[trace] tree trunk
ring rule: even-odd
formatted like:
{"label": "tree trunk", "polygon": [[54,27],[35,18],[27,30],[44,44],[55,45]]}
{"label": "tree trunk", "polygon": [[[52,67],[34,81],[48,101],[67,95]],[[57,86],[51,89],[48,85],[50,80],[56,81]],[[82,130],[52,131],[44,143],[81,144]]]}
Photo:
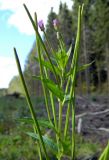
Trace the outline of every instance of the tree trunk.
{"label": "tree trunk", "polygon": [[100,93],[102,89],[101,90],[102,83],[101,82],[100,69],[100,65],[98,61],[97,66],[97,70],[98,82],[98,89],[99,93]]}

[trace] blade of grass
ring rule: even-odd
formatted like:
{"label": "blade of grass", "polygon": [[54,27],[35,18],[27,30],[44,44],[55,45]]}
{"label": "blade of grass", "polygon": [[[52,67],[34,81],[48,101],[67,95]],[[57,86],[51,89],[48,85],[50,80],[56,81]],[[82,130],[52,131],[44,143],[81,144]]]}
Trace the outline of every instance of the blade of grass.
{"label": "blade of grass", "polygon": [[32,103],[30,97],[26,84],[24,79],[20,64],[16,49],[14,47],[14,53],[16,61],[17,66],[19,73],[20,78],[23,86],[26,98],[30,111],[32,118],[34,122],[35,127],[37,131],[39,137],[40,143],[42,146],[46,159],[47,160],[49,160],[46,150],[45,146],[41,133],[39,125],[37,119],[36,115],[34,111]]}

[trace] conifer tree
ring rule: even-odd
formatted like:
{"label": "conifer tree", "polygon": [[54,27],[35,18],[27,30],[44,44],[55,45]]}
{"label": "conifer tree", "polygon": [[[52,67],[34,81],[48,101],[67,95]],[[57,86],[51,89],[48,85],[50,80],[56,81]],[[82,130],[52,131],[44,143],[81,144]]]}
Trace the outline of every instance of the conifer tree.
{"label": "conifer tree", "polygon": [[53,7],[52,7],[50,12],[48,16],[46,27],[46,33],[47,37],[51,43],[52,46],[54,50],[56,50],[58,43],[57,42],[56,33],[54,29],[53,22],[53,20],[57,18],[57,14],[53,11]]}
{"label": "conifer tree", "polygon": [[71,45],[73,36],[75,36],[73,34],[72,25],[73,21],[72,23],[72,17],[71,12],[68,8],[66,3],[62,4],[64,3],[60,3],[58,17],[60,25],[60,30],[62,34],[63,39],[65,43],[67,46],[68,47]]}
{"label": "conifer tree", "polygon": [[[76,18],[77,10],[78,6],[82,3],[84,3],[84,8],[83,25],[82,31],[81,38],[82,36],[81,43],[81,58],[79,58],[83,61],[79,63],[81,64],[82,63],[88,63],[94,60],[95,58],[95,54],[92,49],[93,47],[93,37],[91,35],[92,29],[91,31],[91,26],[90,22],[92,9],[94,4],[94,0],[75,0],[73,6],[72,13],[73,11],[73,18],[75,22],[77,21]],[[90,89],[91,81],[93,85],[96,85],[96,83],[98,79],[96,69],[96,63],[92,63],[94,64],[89,68],[86,70],[85,71],[86,88],[86,93],[88,94],[90,93]],[[76,31],[75,25],[74,28]],[[83,72],[83,76],[84,78],[84,74]],[[93,69],[94,67],[94,71]]]}
{"label": "conifer tree", "polygon": [[95,2],[95,6],[94,15],[93,14],[94,19],[93,21],[95,25],[93,27],[94,32],[93,32],[95,48],[94,48],[96,51],[97,55],[99,72],[99,76],[101,80],[102,81],[104,82],[105,81],[105,77],[102,76],[101,73],[105,72],[105,68],[107,71],[107,79],[108,89],[109,87],[109,70],[108,72],[109,66],[108,64],[109,60],[109,55],[108,57],[109,51],[109,2],[107,1],[99,0],[99,3]]}

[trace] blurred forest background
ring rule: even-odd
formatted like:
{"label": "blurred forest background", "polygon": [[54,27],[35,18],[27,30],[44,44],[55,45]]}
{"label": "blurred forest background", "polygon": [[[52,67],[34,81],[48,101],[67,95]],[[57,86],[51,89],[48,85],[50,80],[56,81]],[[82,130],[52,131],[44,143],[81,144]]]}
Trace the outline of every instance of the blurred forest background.
{"label": "blurred forest background", "polygon": [[[107,94],[109,91],[109,1],[107,0],[83,0],[83,2],[85,2],[84,12],[83,23],[81,34],[81,43],[80,56],[79,65],[90,63],[90,62],[94,61],[90,68],[83,72],[79,73],[78,78],[77,86],[78,90],[78,93],[83,94],[90,94],[93,92],[95,92]],[[78,4],[82,3],[82,1],[76,0],[73,5],[71,10],[68,9],[67,4],[63,4],[61,2],[59,8],[59,12],[60,13],[56,14],[51,7],[51,10],[48,16],[48,20],[46,26],[46,33],[51,42],[54,49],[56,50],[57,48],[56,33],[54,30],[52,23],[53,19],[58,18],[58,19],[60,23],[60,29],[62,33],[63,39],[68,49],[71,44],[74,48],[76,34],[77,20],[77,16]],[[35,44],[36,46],[35,41],[28,56],[25,63],[25,67],[24,72],[25,78],[29,87],[30,93],[33,95],[42,95],[42,91],[41,88],[40,83],[33,80],[32,75],[39,75],[39,70],[38,65],[34,59],[34,56],[38,56],[37,55]],[[19,77],[14,77],[10,83],[9,86],[8,92],[11,93],[16,91],[22,93],[21,85],[19,79]],[[73,54],[73,49],[72,51],[72,56]]]}
{"label": "blurred forest background", "polygon": [[[92,97],[96,95],[109,95],[109,0],[74,0],[73,3],[72,10],[69,10],[66,3],[60,2],[59,11],[57,15],[52,8],[48,16],[46,27],[46,33],[55,51],[57,49],[57,45],[56,34],[52,23],[53,19],[57,18],[60,23],[60,29],[65,43],[68,49],[72,43],[73,48],[71,56],[73,56],[73,51],[75,43],[76,34],[77,26],[77,13],[79,4],[84,3],[85,5],[84,10],[83,23],[81,31],[81,46],[80,51],[79,66],[82,66],[84,64],[90,63],[93,61],[92,65],[84,71],[78,73],[77,78],[77,82],[76,87],[77,95],[82,96]],[[8,89],[0,89],[0,101],[1,105],[0,110],[0,137],[1,141],[0,148],[0,160],[12,160],[16,159],[23,160],[34,160],[35,151],[35,147],[32,148],[32,140],[24,135],[22,132],[22,128],[28,129],[20,124],[14,120],[18,118],[30,115],[29,112],[26,106],[27,106],[25,99],[22,98],[23,92],[20,80],[19,81],[19,76],[15,76],[11,81]],[[36,47],[35,41],[26,60],[25,65],[24,74],[27,85],[33,99],[33,103],[37,106],[37,112],[38,116],[47,116],[42,113],[41,108],[44,104],[43,95],[41,86],[41,82],[35,81],[32,77],[32,75],[39,75],[39,71],[40,71],[38,63],[34,59],[35,56],[37,56]],[[94,146],[91,144],[92,149],[88,152],[96,152],[96,148],[99,146]],[[32,153],[27,152],[29,147],[33,149]],[[15,100],[14,97],[10,97],[13,95],[20,99]],[[46,44],[44,36],[43,38]],[[29,158],[24,158],[26,156]],[[33,98],[36,97],[40,98]],[[8,105],[7,107],[6,102]],[[7,159],[6,155],[7,153]]]}
{"label": "blurred forest background", "polygon": [[[92,65],[86,71],[82,71],[78,76],[78,80],[77,85],[78,93],[83,94],[90,94],[94,92],[102,93],[106,94],[109,93],[109,1],[107,0],[85,0],[79,1],[81,0],[75,0],[71,10],[68,9],[67,4],[60,3],[59,10],[58,14],[55,13],[52,7],[48,16],[48,20],[46,26],[46,33],[51,42],[54,49],[56,50],[57,48],[56,31],[55,33],[53,25],[52,23],[53,19],[57,18],[59,20],[60,24],[60,29],[62,33],[63,39],[68,49],[72,43],[73,48],[75,44],[76,33],[77,21],[77,16],[78,4],[83,3],[85,3],[84,12],[83,22],[81,34],[81,42],[80,57],[79,64],[80,66],[91,62],[94,61]],[[35,56],[37,56],[36,48],[35,46],[36,44],[35,41],[26,60],[24,72],[25,78],[29,87],[29,90],[32,95],[42,95],[41,85],[40,83],[33,80],[32,75],[39,75],[39,70],[38,65],[34,59]],[[11,93],[16,92],[22,93],[22,88],[19,79],[19,77],[13,77],[13,78],[10,83],[9,86],[7,93]],[[72,56],[73,54],[73,49],[72,51]],[[5,90],[4,93],[5,95]]]}

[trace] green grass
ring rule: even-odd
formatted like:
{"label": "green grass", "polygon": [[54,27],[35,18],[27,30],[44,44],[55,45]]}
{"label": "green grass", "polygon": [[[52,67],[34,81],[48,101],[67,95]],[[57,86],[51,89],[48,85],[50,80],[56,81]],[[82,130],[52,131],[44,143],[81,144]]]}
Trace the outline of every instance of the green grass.
{"label": "green grass", "polygon": [[[35,142],[32,138],[25,134],[25,132],[30,131],[32,131],[32,127],[29,125],[16,121],[15,120],[15,119],[22,118],[28,115],[29,116],[30,116],[29,113],[25,98],[21,98],[17,99],[13,97],[0,97],[0,160],[22,160],[20,159],[29,160],[34,160],[38,159],[38,155]],[[78,157],[79,157],[87,155],[92,155],[97,152],[98,148],[100,148],[101,147],[97,144],[93,144],[90,140],[90,142],[85,140],[80,136],[77,136],[76,140],[76,146],[77,150],[76,152]],[[33,105],[36,107],[37,113],[41,114],[40,113],[44,105],[44,98],[42,97],[33,97],[32,99]],[[70,140],[67,141],[67,143],[70,151]],[[41,116],[44,118],[44,112]],[[30,151],[31,149],[31,153]]]}

